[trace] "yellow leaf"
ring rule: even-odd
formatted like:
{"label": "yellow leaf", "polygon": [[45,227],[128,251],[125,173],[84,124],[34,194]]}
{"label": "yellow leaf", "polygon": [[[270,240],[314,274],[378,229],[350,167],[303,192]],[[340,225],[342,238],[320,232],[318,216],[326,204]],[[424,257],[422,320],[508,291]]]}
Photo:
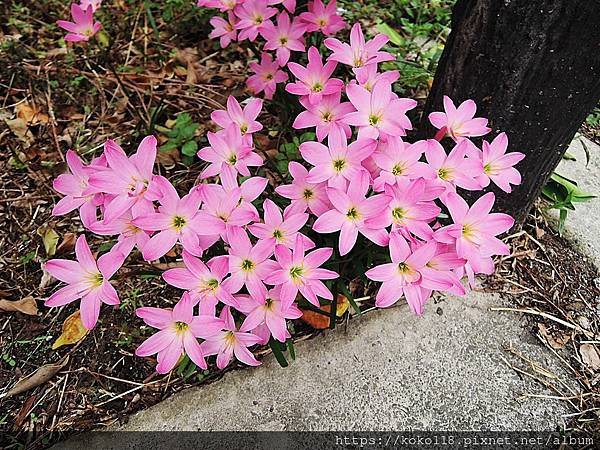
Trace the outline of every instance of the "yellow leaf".
{"label": "yellow leaf", "polygon": [[46,225],[43,225],[37,229],[37,234],[42,237],[45,249],[47,256],[52,256],[56,253],[57,243],[58,245],[59,235],[54,230]]}
{"label": "yellow leaf", "polygon": [[[302,309],[303,314],[300,319],[316,329],[325,329],[330,327],[330,320],[328,316],[309,310]],[[336,309],[336,316],[340,317],[349,309],[349,303],[347,298],[341,294],[338,293]],[[328,314],[331,310],[330,305],[323,305],[320,309]]]}
{"label": "yellow leaf", "polygon": [[17,118],[23,119],[27,124],[32,125],[36,125],[42,123],[46,123],[50,120],[47,114],[41,112],[41,109],[35,105],[32,105],[27,102],[22,102],[17,105],[15,109]]}
{"label": "yellow leaf", "polygon": [[88,332],[82,323],[80,317],[80,311],[78,310],[67,318],[63,324],[62,333],[52,346],[52,349],[56,349],[64,345],[74,344],[80,341]]}

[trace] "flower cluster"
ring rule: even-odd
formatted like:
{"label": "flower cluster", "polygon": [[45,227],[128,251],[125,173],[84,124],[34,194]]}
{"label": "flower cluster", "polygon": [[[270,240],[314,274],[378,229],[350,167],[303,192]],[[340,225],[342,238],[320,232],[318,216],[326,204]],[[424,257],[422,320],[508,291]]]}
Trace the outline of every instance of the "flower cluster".
{"label": "flower cluster", "polygon": [[[269,67],[271,79],[250,77],[249,86],[269,99],[278,83],[294,77],[284,88],[305,108],[292,122],[295,129],[315,128],[316,140],[300,144],[301,161],[289,161],[290,184],[272,186],[279,197],[267,195],[268,179],[255,174],[264,163],[255,146],[255,136],[264,126],[258,121],[264,101],[255,97],[241,103],[231,96],[225,109],[211,113],[218,130],[207,134],[208,145],[198,151],[198,157],[206,163],[197,184],[182,196],[168,179],[154,173],[157,141],[151,135],[142,140],[135,154],[128,156],[114,140],[106,141],[103,154],[86,165],[72,150],[66,154],[70,173],[58,176],[53,187],[64,196],[53,209],[54,216],[78,210],[84,228],[97,235],[117,237],[115,246],[96,260],[83,235],[77,239],[76,261],[51,259],[45,266],[48,273],[67,284],[46,299],[46,306],[61,306],[80,299],[82,323],[90,330],[97,324],[102,303],[119,305],[119,296],[109,281],[131,254],[152,262],[179,248],[183,264],[161,274],[166,283],[185,291],[173,309],[142,307],[136,313],[148,325],[159,330],[136,350],[138,356],[156,355],[158,373],[170,372],[185,353],[200,368],[207,368],[206,357],[216,355],[216,367],[226,367],[234,357],[247,365],[259,365],[249,348],[273,340],[284,342],[290,337],[286,321],[302,316],[298,303],[302,297],[316,307],[334,299],[329,287],[341,282],[336,272],[325,268],[333,254],[348,255],[362,239],[361,251],[375,255],[365,276],[380,284],[375,305],[388,308],[403,297],[417,315],[435,290],[463,296],[477,274],[491,274],[494,268],[492,256],[508,254],[508,247],[496,237],[511,228],[514,220],[506,214],[492,213],[494,193],[486,193],[469,207],[456,188],[479,192],[492,183],[507,192],[521,180],[515,166],[525,155],[507,152],[508,140],[504,132],[478,147],[472,138],[488,135],[487,119],[476,117],[476,106],[470,99],[456,107],[450,98],[444,98],[444,112],[434,112],[428,119],[439,130],[434,138],[411,143],[404,140],[412,125],[408,115],[417,103],[394,93],[393,84],[400,75],[394,71],[380,71],[379,64],[394,58],[382,49],[388,38],[381,34],[367,41],[358,23],[352,27],[349,44],[329,37],[323,43],[332,53],[325,59],[316,46],[308,48],[306,66],[289,61],[291,51],[304,51],[303,33],[315,31],[328,35],[344,27],[332,1],[326,6],[319,0],[309,3],[309,11],[290,21],[287,11],[279,14],[276,26],[270,19],[278,12],[270,6],[281,3],[291,13],[296,1],[258,0],[200,0],[198,5],[218,8],[229,16],[221,40],[266,38],[265,50],[276,50],[276,58],[264,51],[260,67]],[[219,30],[221,16],[210,21]],[[335,249],[322,243],[338,241]],[[442,142],[453,144],[447,153]]]}
{"label": "flower cluster", "polygon": [[71,13],[73,20],[72,22],[64,20],[59,20],[55,23],[69,33],[65,36],[65,41],[74,42],[87,41],[99,31],[102,27],[101,23],[94,20],[93,16],[97,9],[101,6],[102,0],[80,0],[80,4],[71,3]]}
{"label": "flower cluster", "polygon": [[[296,0],[198,0],[198,6],[218,8],[220,12],[226,13],[226,17],[215,16],[209,21],[213,27],[210,37],[220,39],[221,47],[226,47],[233,41],[247,41],[254,42],[259,35],[264,41],[260,63],[254,62],[250,64],[250,70],[254,73],[246,83],[255,95],[263,91],[266,99],[272,99],[277,85],[288,80],[288,74],[283,70],[288,64],[292,52],[305,52],[305,35],[318,32],[325,36],[331,36],[346,27],[345,21],[337,13],[335,0],[325,5],[322,0],[308,1],[307,11],[295,16]],[[319,84],[319,78],[325,75],[330,68],[335,68],[334,64],[328,64],[322,73],[316,74],[305,73],[304,80],[308,78],[312,88],[319,89],[310,96],[311,101],[339,90],[341,86],[333,82],[326,86]],[[271,6],[282,4],[284,9],[279,11]],[[296,74],[294,69],[301,70],[298,65],[288,67]],[[275,59],[269,52],[275,52]],[[304,87],[299,85],[300,92]]]}

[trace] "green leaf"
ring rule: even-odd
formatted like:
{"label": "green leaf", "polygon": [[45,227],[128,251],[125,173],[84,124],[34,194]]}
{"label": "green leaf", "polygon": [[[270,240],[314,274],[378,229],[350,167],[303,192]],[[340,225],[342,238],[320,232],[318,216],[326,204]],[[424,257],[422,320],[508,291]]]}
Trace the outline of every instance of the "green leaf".
{"label": "green leaf", "polygon": [[559,215],[559,226],[558,230],[560,237],[563,234],[566,220],[568,213],[568,211],[564,209],[561,209]]}
{"label": "green leaf", "polygon": [[192,140],[187,142],[182,146],[181,151],[184,155],[192,157],[196,155],[197,150],[198,146],[196,142]]}
{"label": "green leaf", "polygon": [[357,315],[361,315],[362,313],[358,305],[349,291],[345,285],[346,284],[340,283],[340,286],[342,291],[344,295],[348,300],[350,304],[353,308],[355,311]]}
{"label": "green leaf", "polygon": [[287,344],[291,359],[294,360],[296,359],[295,346],[294,348],[293,338],[292,340],[291,338],[287,340]]}
{"label": "green leaf", "polygon": [[391,42],[397,46],[401,46],[404,44],[404,40],[402,36],[395,30],[391,27],[385,23],[381,23],[377,25],[377,30],[384,34],[389,38]]}
{"label": "green leaf", "polygon": [[[271,337],[269,341],[269,345],[272,350],[275,357],[282,368],[284,368],[288,366],[289,365],[285,357],[281,348],[281,343],[277,341],[272,337]],[[284,347],[285,349],[285,345],[283,343]]]}

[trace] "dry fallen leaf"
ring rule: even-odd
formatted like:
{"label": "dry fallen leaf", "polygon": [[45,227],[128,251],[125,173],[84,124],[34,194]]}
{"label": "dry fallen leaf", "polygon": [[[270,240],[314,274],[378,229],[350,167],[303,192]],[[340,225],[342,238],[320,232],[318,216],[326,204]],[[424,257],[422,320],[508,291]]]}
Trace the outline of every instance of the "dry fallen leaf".
{"label": "dry fallen leaf", "polygon": [[64,345],[74,344],[78,342],[90,331],[86,329],[82,323],[80,317],[80,311],[78,310],[69,316],[64,322],[62,328],[62,334],[57,339],[52,346],[52,349],[56,349]]}
{"label": "dry fallen leaf", "polygon": [[37,304],[35,300],[32,296],[28,296],[24,298],[16,301],[4,300],[0,300],[0,311],[11,312],[20,312],[24,314],[36,316],[38,312]]}
{"label": "dry fallen leaf", "polygon": [[46,225],[43,225],[37,229],[37,234],[42,238],[44,246],[47,256],[53,256],[56,252],[59,236],[54,229]]}
{"label": "dry fallen leaf", "polygon": [[15,108],[17,118],[23,119],[27,124],[32,125],[36,125],[42,123],[47,123],[49,119],[48,114],[42,113],[40,108],[35,105],[31,105],[27,102],[23,102],[18,104]]}
{"label": "dry fallen leaf", "polygon": [[565,344],[569,341],[570,338],[568,334],[558,333],[554,335],[549,331],[545,324],[541,323],[538,323],[538,328],[542,336],[548,344],[554,349],[559,349],[563,348]]}
{"label": "dry fallen leaf", "polygon": [[594,345],[590,344],[582,344],[580,347],[580,352],[583,362],[590,368],[594,370],[600,370],[600,357]]}
{"label": "dry fallen leaf", "polygon": [[69,359],[68,355],[56,364],[47,364],[38,368],[36,371],[29,376],[20,380],[6,393],[5,397],[10,397],[21,393],[27,391],[47,382],[67,364]]}
{"label": "dry fallen leaf", "polygon": [[35,139],[32,133],[29,129],[27,122],[21,118],[16,118],[14,119],[5,119],[5,122],[16,137],[23,143],[26,149],[34,143]]}
{"label": "dry fallen leaf", "polygon": [[[330,327],[330,321],[329,317],[311,310],[302,309],[303,314],[300,319],[316,329],[325,329]],[[346,297],[340,294],[338,294],[336,309],[336,316],[341,317],[348,309],[349,303]],[[330,305],[325,305],[320,307],[321,310],[327,313],[331,311]]]}
{"label": "dry fallen leaf", "polygon": [[56,249],[56,253],[59,254],[67,253],[73,250],[75,246],[77,235],[71,232],[64,233],[63,239]]}

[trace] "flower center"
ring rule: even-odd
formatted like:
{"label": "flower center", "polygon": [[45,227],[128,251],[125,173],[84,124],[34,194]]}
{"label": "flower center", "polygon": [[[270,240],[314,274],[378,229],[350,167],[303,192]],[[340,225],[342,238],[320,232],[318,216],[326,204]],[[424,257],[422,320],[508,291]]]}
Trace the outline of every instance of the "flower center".
{"label": "flower center", "polygon": [[206,283],[207,288],[215,292],[219,285],[219,283],[217,279],[214,278],[209,280]]}
{"label": "flower center", "polygon": [[227,331],[224,336],[224,339],[228,345],[235,345],[235,344],[237,340],[233,331]]}
{"label": "flower center", "polygon": [[274,305],[274,303],[272,299],[271,298],[267,298],[265,301],[265,309],[269,310],[273,309]]}
{"label": "flower center", "polygon": [[248,130],[248,125],[246,124],[242,124],[240,127],[240,131],[242,135],[246,134]]}
{"label": "flower center", "polygon": [[260,15],[256,15],[254,21],[256,25],[258,25],[262,24],[264,20],[264,17]]}
{"label": "flower center", "polygon": [[322,84],[317,82],[312,87],[312,91],[316,93],[322,92],[323,88],[323,86]]}
{"label": "flower center", "polygon": [[335,171],[340,172],[344,169],[346,165],[346,161],[341,159],[338,159],[333,161],[333,166]]}
{"label": "flower center", "polygon": [[242,270],[246,272],[251,272],[255,267],[255,265],[253,261],[246,259],[245,258],[242,262],[241,267]]}
{"label": "flower center", "polygon": [[452,171],[451,169],[442,167],[438,170],[438,174],[439,178],[445,181],[450,181],[452,178]]}
{"label": "flower center", "polygon": [[281,230],[277,229],[275,229],[272,234],[273,237],[277,240],[281,240],[283,237],[283,233]]}
{"label": "flower center", "polygon": [[95,288],[101,286],[104,280],[103,275],[100,273],[93,273],[91,277],[91,282]]}
{"label": "flower center", "polygon": [[236,154],[232,154],[229,158],[227,162],[231,165],[233,166],[234,165],[237,163],[237,156]]}
{"label": "flower center", "polygon": [[405,169],[404,165],[400,163],[394,165],[391,171],[391,172],[394,176],[398,176],[402,175]]}
{"label": "flower center", "polygon": [[346,215],[348,219],[352,220],[356,220],[360,217],[360,213],[358,211],[355,207],[351,207],[347,212]]}
{"label": "flower center", "polygon": [[401,221],[405,216],[406,212],[403,208],[399,207],[395,207],[397,208],[392,209],[391,213],[394,220],[397,222]]}
{"label": "flower center", "polygon": [[473,225],[469,224],[463,224],[462,230],[462,234],[465,238],[469,240],[474,237],[475,233],[476,233],[476,229]]}
{"label": "flower center", "polygon": [[180,334],[183,333],[187,332],[189,328],[189,326],[187,323],[180,321],[176,321],[174,325],[176,332]]}
{"label": "flower center", "polygon": [[310,200],[314,195],[313,191],[311,189],[305,188],[302,195],[305,200]]}
{"label": "flower center", "polygon": [[267,73],[265,76],[265,79],[268,81],[272,81],[274,77],[275,76],[271,73]]}
{"label": "flower center", "polygon": [[292,279],[297,279],[301,277],[302,277],[304,270],[302,266],[293,266],[289,269],[289,273]]}
{"label": "flower center", "polygon": [[186,220],[184,217],[180,216],[174,216],[173,219],[173,226],[177,231],[181,231],[181,230],[186,224]]}
{"label": "flower center", "polygon": [[400,262],[398,265],[398,271],[402,274],[407,274],[411,272],[411,270],[409,266],[404,262]]}
{"label": "flower center", "polygon": [[327,111],[325,112],[323,112],[321,116],[322,120],[326,122],[331,122],[333,119],[333,115],[331,112]]}
{"label": "flower center", "polygon": [[288,42],[288,38],[284,36],[280,37],[279,41],[282,46],[286,46]]}
{"label": "flower center", "polygon": [[380,123],[382,119],[381,114],[371,114],[369,117],[369,124],[374,127],[375,127],[380,124]]}
{"label": "flower center", "polygon": [[319,18],[317,22],[320,27],[323,27],[327,25],[328,24],[328,20],[325,18]]}

